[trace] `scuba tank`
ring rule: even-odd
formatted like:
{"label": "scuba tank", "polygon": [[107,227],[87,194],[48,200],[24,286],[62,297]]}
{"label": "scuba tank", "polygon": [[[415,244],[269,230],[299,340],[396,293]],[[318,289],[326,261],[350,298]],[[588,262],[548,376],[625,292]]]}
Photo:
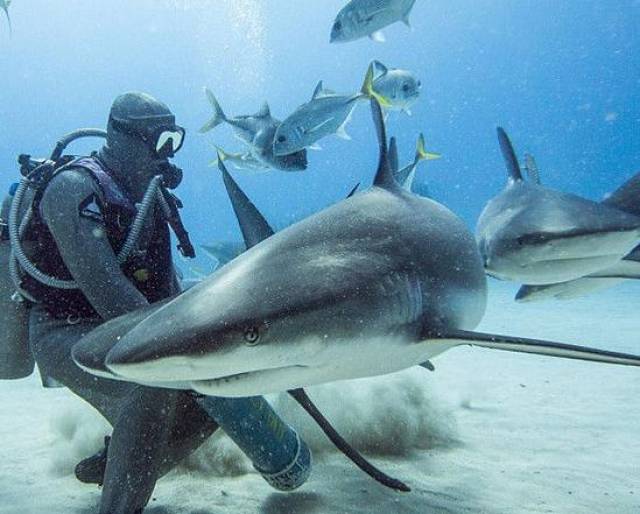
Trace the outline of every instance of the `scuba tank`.
{"label": "scuba tank", "polygon": [[0,370],[0,379],[17,379],[28,377],[33,372],[35,363],[28,344],[28,304],[22,297],[16,294],[16,289],[9,272],[9,264],[11,256],[11,247],[8,232],[8,218],[13,195],[9,194],[4,198],[0,215]]}
{"label": "scuba tank", "polygon": [[[28,336],[28,312],[30,304],[27,296],[21,293],[18,267],[15,261],[15,249],[11,243],[11,231],[10,214],[13,207],[18,214],[19,221],[13,221],[20,224],[34,197],[51,177],[53,172],[73,160],[73,156],[62,156],[62,152],[70,142],[82,137],[106,137],[106,132],[98,129],[82,129],[65,136],[57,144],[49,159],[33,159],[28,155],[20,155],[18,160],[23,178],[21,185],[16,184],[12,186],[9,193],[3,200],[0,216],[0,379],[18,379],[30,376],[34,369],[35,363],[29,347]],[[24,241],[20,233],[20,251],[30,253],[29,241]],[[13,205],[16,194],[20,187],[24,190],[19,199],[21,205]]]}

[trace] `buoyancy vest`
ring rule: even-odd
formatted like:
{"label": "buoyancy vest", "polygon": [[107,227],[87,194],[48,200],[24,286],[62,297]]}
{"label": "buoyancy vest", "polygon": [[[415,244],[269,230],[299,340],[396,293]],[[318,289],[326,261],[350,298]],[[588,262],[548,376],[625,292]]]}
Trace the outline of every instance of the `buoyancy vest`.
{"label": "buoyancy vest", "polygon": [[[124,244],[137,212],[136,206],[118,185],[104,164],[96,157],[83,157],[73,161],[56,172],[56,174],[66,169],[82,169],[94,180],[96,193],[85,200],[78,208],[89,216],[93,213],[102,220],[108,240],[116,255]],[[153,227],[144,247],[138,247],[121,267],[124,274],[147,299],[151,303],[169,297],[173,292],[173,271],[169,228],[159,209],[154,209],[154,218],[147,223]],[[44,306],[49,313],[58,318],[95,318],[98,314],[80,289],[61,289],[48,286],[25,274],[22,287]],[[38,202],[33,208],[35,214],[26,238],[35,242],[33,254],[29,256],[35,266],[46,274],[62,280],[73,279],[62,258],[56,243],[40,211]]]}

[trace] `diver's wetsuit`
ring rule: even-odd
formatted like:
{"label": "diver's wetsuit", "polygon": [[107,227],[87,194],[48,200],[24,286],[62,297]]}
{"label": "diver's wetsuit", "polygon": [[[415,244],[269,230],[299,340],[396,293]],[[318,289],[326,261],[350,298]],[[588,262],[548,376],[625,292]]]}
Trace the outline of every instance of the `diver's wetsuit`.
{"label": "diver's wetsuit", "polygon": [[[83,202],[99,192],[93,178],[83,170],[69,169],[60,173],[49,184],[41,201],[40,212],[69,271],[99,317],[71,318],[52,314],[42,305],[33,305],[30,315],[30,343],[41,372],[66,386],[98,409],[113,426],[100,512],[109,514],[134,512],[146,505],[157,479],[202,442],[218,426],[203,411],[188,392],[152,388],[96,377],[81,370],[71,359],[71,349],[80,338],[103,321],[131,311],[148,303],[145,297],[122,272],[99,217],[83,213]],[[164,277],[166,296],[177,293],[177,281],[171,269]]]}

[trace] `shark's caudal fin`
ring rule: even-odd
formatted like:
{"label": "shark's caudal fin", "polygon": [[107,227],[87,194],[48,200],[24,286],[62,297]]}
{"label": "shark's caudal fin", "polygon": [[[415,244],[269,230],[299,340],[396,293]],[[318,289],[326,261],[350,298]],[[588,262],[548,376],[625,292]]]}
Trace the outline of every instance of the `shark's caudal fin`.
{"label": "shark's caudal fin", "polygon": [[522,181],[523,179],[517,157],[513,148],[511,141],[502,127],[498,127],[497,130],[498,138],[500,146],[510,180],[515,181]]}
{"label": "shark's caudal fin", "polygon": [[207,97],[213,109],[214,113],[212,118],[199,129],[199,133],[205,133],[211,130],[227,120],[226,116],[222,110],[218,102],[213,93],[209,89],[205,87],[204,90]]}
{"label": "shark's caudal fin", "polygon": [[580,346],[541,340],[461,330],[454,330],[446,333],[425,336],[426,341],[433,341],[444,342],[454,345],[468,345],[514,352],[526,353],[581,360],[621,365],[640,366],[640,356],[615,352]]}
{"label": "shark's caudal fin", "polygon": [[218,159],[218,167],[222,173],[225,186],[241,229],[246,246],[250,248],[255,245],[274,234],[274,232],[266,220],[233,179],[227,170],[222,158],[219,154]]}
{"label": "shark's caudal fin", "polygon": [[379,145],[379,162],[377,172],[374,181],[374,185],[385,189],[392,190],[399,187],[395,179],[392,167],[390,163],[387,141],[386,130],[382,109],[380,104],[376,98],[371,98],[371,102],[372,115]]}

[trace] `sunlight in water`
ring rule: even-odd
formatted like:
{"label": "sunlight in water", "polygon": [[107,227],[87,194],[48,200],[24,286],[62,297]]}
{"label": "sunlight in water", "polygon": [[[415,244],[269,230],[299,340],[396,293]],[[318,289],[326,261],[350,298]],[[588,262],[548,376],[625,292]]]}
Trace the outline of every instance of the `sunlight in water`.
{"label": "sunlight in water", "polygon": [[[238,89],[247,94],[257,94],[263,87],[272,57],[271,52],[267,49],[266,10],[263,0],[164,0],[164,6],[183,11],[196,11],[200,28],[195,36],[201,41],[207,64],[213,68],[219,69],[221,62],[212,56],[211,44],[222,45],[219,49],[223,54],[223,59],[227,76],[238,82]],[[222,34],[212,30],[212,26],[219,26],[223,19],[224,27]],[[213,36],[215,41],[210,41]]]}

